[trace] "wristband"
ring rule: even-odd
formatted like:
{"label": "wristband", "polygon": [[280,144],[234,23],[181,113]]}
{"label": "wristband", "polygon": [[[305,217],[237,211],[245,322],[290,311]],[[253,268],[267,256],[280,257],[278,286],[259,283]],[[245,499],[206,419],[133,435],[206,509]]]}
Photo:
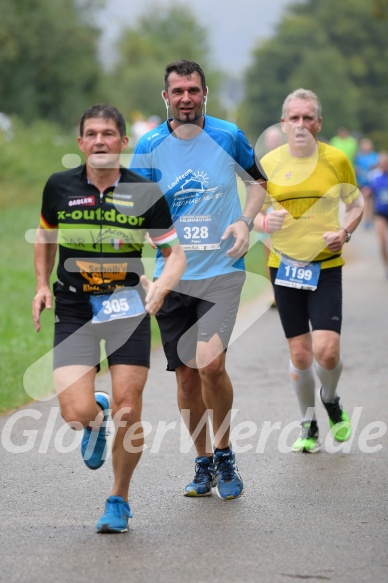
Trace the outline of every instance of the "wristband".
{"label": "wristband", "polygon": [[263,215],[261,222],[261,226],[264,232],[266,233],[270,233],[268,226],[268,215]]}

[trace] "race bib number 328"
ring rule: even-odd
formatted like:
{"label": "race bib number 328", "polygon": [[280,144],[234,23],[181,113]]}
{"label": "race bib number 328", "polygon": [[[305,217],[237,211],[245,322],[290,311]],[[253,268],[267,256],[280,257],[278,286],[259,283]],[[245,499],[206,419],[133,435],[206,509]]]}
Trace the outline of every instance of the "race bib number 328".
{"label": "race bib number 328", "polygon": [[220,232],[218,216],[214,215],[184,215],[179,217],[174,217],[174,222],[182,248],[186,251],[202,251],[220,249]]}

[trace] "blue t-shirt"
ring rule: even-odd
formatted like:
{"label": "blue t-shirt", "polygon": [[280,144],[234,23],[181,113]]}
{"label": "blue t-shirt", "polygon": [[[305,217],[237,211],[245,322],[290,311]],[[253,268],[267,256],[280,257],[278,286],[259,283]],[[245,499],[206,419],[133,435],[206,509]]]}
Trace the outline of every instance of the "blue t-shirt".
{"label": "blue t-shirt", "polygon": [[388,173],[380,173],[370,179],[370,186],[373,192],[374,202],[374,207],[375,213],[383,215],[388,217]]}
{"label": "blue t-shirt", "polygon": [[[194,139],[182,140],[174,136],[166,122],[144,135],[137,144],[131,161],[130,168],[145,177],[157,183],[167,199],[172,217],[182,245],[186,253],[187,267],[182,279],[187,280],[197,280],[230,273],[236,269],[244,269],[244,260],[226,257],[226,253],[233,245],[235,241],[233,236],[221,242],[225,229],[241,215],[241,207],[237,187],[236,172],[241,175],[255,164],[254,151],[241,130],[232,123],[205,115],[205,123],[201,132]],[[160,277],[163,266],[163,258],[158,252],[156,262],[155,277]]]}
{"label": "blue t-shirt", "polygon": [[377,152],[372,151],[367,153],[360,152],[356,155],[355,162],[355,169],[357,181],[359,188],[368,185],[368,175],[371,170],[377,166],[378,162],[378,156]]}

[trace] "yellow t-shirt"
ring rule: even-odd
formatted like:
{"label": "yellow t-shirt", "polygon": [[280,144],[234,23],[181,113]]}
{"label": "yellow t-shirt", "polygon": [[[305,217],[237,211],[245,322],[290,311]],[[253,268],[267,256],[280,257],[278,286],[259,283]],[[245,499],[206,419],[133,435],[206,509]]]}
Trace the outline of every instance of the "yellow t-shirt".
{"label": "yellow t-shirt", "polygon": [[343,258],[327,249],[322,234],[328,231],[337,231],[340,227],[339,209],[341,200],[346,204],[353,202],[359,195],[354,171],[346,155],[340,150],[322,142],[318,142],[318,147],[313,155],[307,158],[295,158],[290,155],[288,144],[281,146],[265,155],[260,161],[268,177],[266,204],[272,204],[274,210],[286,209],[288,213],[285,218],[282,228],[271,235],[272,246],[268,262],[269,267],[279,267],[281,254],[302,262],[322,261],[321,269],[343,265]]}

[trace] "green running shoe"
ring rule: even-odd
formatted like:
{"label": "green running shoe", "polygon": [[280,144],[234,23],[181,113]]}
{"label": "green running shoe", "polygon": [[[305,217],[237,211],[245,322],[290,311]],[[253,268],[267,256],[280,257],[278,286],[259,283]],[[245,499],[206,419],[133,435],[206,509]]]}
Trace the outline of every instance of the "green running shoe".
{"label": "green running shoe", "polygon": [[314,419],[310,421],[303,421],[301,424],[301,430],[300,434],[298,438],[294,443],[292,447],[292,451],[297,452],[314,453],[318,452],[320,448],[319,433],[317,423]]}
{"label": "green running shoe", "polygon": [[345,411],[339,403],[339,397],[337,397],[333,403],[325,403],[322,398],[322,387],[320,390],[320,397],[323,404],[328,414],[329,418],[329,423],[331,431],[333,436],[336,441],[341,442],[347,441],[350,437],[352,432],[351,423],[349,417]]}

